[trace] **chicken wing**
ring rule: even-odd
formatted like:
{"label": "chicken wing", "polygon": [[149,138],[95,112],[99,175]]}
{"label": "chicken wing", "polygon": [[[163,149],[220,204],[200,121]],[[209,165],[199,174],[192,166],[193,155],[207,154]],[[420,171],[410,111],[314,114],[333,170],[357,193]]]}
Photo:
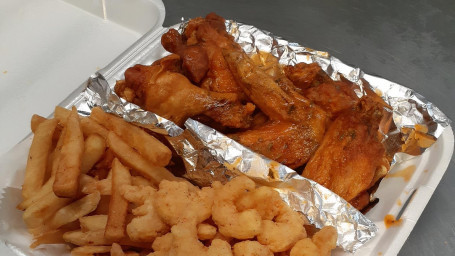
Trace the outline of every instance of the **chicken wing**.
{"label": "chicken wing", "polygon": [[188,46],[183,43],[181,36],[175,29],[171,29],[164,34],[161,39],[161,43],[166,50],[172,53],[177,54],[182,58],[182,68],[186,76],[193,82],[198,84],[205,76],[209,68],[209,62],[207,54],[204,48],[199,45],[192,45]]}
{"label": "chicken wing", "polygon": [[297,87],[302,91],[307,89],[318,85],[325,82],[329,82],[333,80],[321,69],[321,67],[316,63],[307,64],[305,63],[299,63],[293,66],[289,65],[284,67],[284,72],[285,70],[286,75],[294,84]]}
{"label": "chicken wing", "polygon": [[350,82],[344,81],[332,81],[328,82],[325,82],[307,89],[302,92],[303,95],[312,101],[323,109],[333,117],[345,110],[352,108],[358,103],[360,99],[355,93],[354,89],[358,89],[358,85]]}
{"label": "chicken wing", "polygon": [[[275,80],[255,65],[253,61],[241,50],[233,48],[226,48],[223,52],[224,56],[236,79],[248,97],[268,116],[273,120],[277,120],[284,121],[312,128],[317,138],[322,139],[324,133],[327,120],[327,116],[325,112],[297,93],[290,88],[283,89]],[[286,82],[284,77],[281,82]]]}
{"label": "chicken wing", "polygon": [[196,115],[203,114],[226,126],[236,128],[244,128],[249,126],[252,120],[252,114],[254,110],[255,106],[250,104],[244,105],[240,104],[237,95],[233,93],[222,93],[212,92],[198,87],[194,85],[182,74],[167,70],[160,65],[150,66],[137,65],[125,71],[125,80],[118,83],[120,86],[115,91],[120,95],[124,95],[124,93],[129,88],[135,92],[136,102],[147,110],[151,111],[180,125],[188,118]]}
{"label": "chicken wing", "polygon": [[256,152],[260,153],[269,158],[286,165],[291,168],[296,168],[306,163],[319,146],[319,142],[317,136],[312,128],[294,124],[287,122],[274,121],[255,129],[250,129],[246,131],[229,135],[233,139]]}
{"label": "chicken wing", "polygon": [[383,161],[385,150],[381,142],[378,130],[379,125],[382,115],[382,106],[363,100],[362,100],[355,110],[349,110],[339,115],[331,124],[326,133],[321,145],[307,164],[302,175],[317,182],[333,191],[349,202],[354,199],[363,192],[367,191],[377,180],[376,174],[382,170]]}

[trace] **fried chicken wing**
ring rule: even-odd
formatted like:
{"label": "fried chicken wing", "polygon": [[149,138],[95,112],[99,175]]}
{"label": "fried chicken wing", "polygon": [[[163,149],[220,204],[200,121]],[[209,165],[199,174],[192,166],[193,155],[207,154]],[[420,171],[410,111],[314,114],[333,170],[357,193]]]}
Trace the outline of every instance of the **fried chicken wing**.
{"label": "fried chicken wing", "polygon": [[[158,114],[181,125],[187,118],[201,114],[205,114],[224,125],[229,127],[240,128],[248,127],[252,120],[251,114],[254,110],[254,106],[250,104],[244,105],[240,104],[236,94],[232,93],[222,93],[212,92],[198,87],[192,84],[184,75],[166,70],[161,65],[151,66],[136,65],[125,72],[125,81],[120,83],[124,92],[127,88],[131,88],[135,93],[137,100],[133,101],[146,109]],[[121,89],[116,88],[116,92],[120,95],[122,95]]]}
{"label": "fried chicken wing", "polygon": [[357,109],[344,112],[337,117],[332,123],[326,133],[321,145],[307,164],[302,175],[319,183],[336,193],[348,201],[352,200],[372,186],[375,181],[376,172],[381,169],[381,165],[385,150],[378,135],[378,128],[382,113],[382,108],[374,103],[362,100]]}
{"label": "fried chicken wing", "polygon": [[233,139],[245,146],[272,159],[288,166],[291,168],[296,168],[307,162],[319,145],[319,137],[314,130],[309,127],[294,124],[287,122],[274,121],[258,128],[252,129],[242,132],[228,135]]}
{"label": "fried chicken wing", "polygon": [[305,64],[307,63],[299,63],[293,66],[289,65],[284,67],[285,74],[294,84],[297,87],[302,91],[307,89],[318,85],[325,82],[331,82],[332,80],[321,68],[317,63]]}
{"label": "fried chicken wing", "polygon": [[198,45],[192,45],[188,46],[183,43],[181,36],[175,29],[171,29],[163,35],[161,39],[161,42],[164,48],[168,51],[179,55],[182,59],[182,68],[185,73],[190,80],[198,84],[205,76],[209,68],[209,62],[207,54],[204,48]]}
{"label": "fried chicken wing", "polygon": [[311,87],[301,93],[305,96],[323,109],[333,117],[336,117],[337,114],[347,109],[353,108],[359,101],[361,99],[354,93],[354,89],[359,87],[355,84],[350,82],[342,81],[330,81]]}
{"label": "fried chicken wing", "polygon": [[213,41],[203,42],[202,46],[206,51],[208,55],[209,61],[209,70],[206,77],[200,87],[205,88],[211,91],[220,92],[230,92],[239,94],[243,94],[241,87],[237,84],[225,60],[221,50]]}
{"label": "fried chicken wing", "polygon": [[275,82],[273,78],[268,75],[262,70],[256,66],[252,60],[241,50],[230,47],[223,51],[225,58],[233,72],[234,76],[241,86],[247,96],[267,115],[272,119],[291,122],[297,124],[306,125],[312,127],[315,131],[323,134],[325,130],[326,116],[325,112],[313,105],[302,97],[296,99],[296,94],[292,93],[288,94]]}

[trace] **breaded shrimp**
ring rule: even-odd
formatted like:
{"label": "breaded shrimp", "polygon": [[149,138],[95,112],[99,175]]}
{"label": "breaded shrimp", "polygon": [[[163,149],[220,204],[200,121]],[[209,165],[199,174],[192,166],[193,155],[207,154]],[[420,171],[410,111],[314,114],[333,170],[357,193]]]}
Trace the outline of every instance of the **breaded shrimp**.
{"label": "breaded shrimp", "polygon": [[319,231],[311,238],[306,238],[299,241],[293,247],[290,252],[290,256],[331,256],[331,250],[336,248],[337,232],[335,228],[331,226],[326,226]]}
{"label": "breaded shrimp", "polygon": [[279,214],[275,218],[275,220],[264,220],[262,224],[262,228],[261,232],[257,236],[257,240],[262,244],[266,245],[274,252],[280,252],[288,250],[299,240],[306,237],[306,232],[304,227],[305,221],[298,212],[294,211],[286,204],[282,201],[279,210]]}
{"label": "breaded shrimp", "polygon": [[132,210],[133,215],[135,216],[127,226],[126,230],[129,237],[132,241],[143,242],[152,242],[157,237],[169,231],[169,226],[164,223],[157,213],[153,203],[156,191],[153,187],[147,186],[124,186],[122,189],[122,195],[129,201],[139,206]]}
{"label": "breaded shrimp", "polygon": [[168,233],[164,235],[156,238],[153,243],[152,246],[153,250],[158,254],[151,254],[154,255],[166,255],[168,254],[170,249],[171,249],[174,237],[173,237],[172,233]]}
{"label": "breaded shrimp", "polygon": [[313,243],[319,248],[320,254],[320,255],[324,256],[328,256],[331,254],[331,250],[335,249],[336,248],[337,236],[337,231],[334,227],[330,226],[326,226],[316,233],[315,234],[312,238]]}
{"label": "breaded shrimp", "polygon": [[209,247],[205,247],[198,239],[196,226],[194,222],[184,222],[173,226],[171,230],[172,243],[169,249],[169,245],[170,237],[163,237],[163,243],[159,245],[154,243],[153,248],[155,252],[148,255],[153,256],[159,255],[186,256],[232,256],[232,253],[230,244],[222,240],[217,239],[213,240],[211,245]]}
{"label": "breaded shrimp", "polygon": [[214,239],[217,233],[217,229],[216,227],[209,224],[203,223],[201,223],[197,225],[197,235],[199,240],[207,240]]}
{"label": "breaded shrimp", "polygon": [[250,209],[238,212],[234,202],[248,190],[255,190],[255,182],[244,176],[238,176],[223,186],[220,182],[215,182],[211,185],[215,190],[215,197],[212,209],[212,219],[217,225],[221,234],[225,236],[240,239],[249,239],[254,237],[261,231],[262,219],[258,211],[254,209]]}
{"label": "breaded shrimp", "polygon": [[159,186],[159,190],[156,194],[155,207],[160,217],[168,224],[172,226],[182,222],[194,221],[197,224],[202,222],[210,217],[212,208],[214,190],[208,186],[200,189],[187,182],[180,182],[163,180]]}
{"label": "breaded shrimp", "polygon": [[244,241],[236,243],[233,247],[233,252],[234,256],[272,256],[274,255],[270,249],[267,246],[263,245],[256,241],[250,241],[246,240],[248,241]]}
{"label": "breaded shrimp", "polygon": [[261,216],[263,220],[271,220],[279,214],[279,210],[283,202],[281,198],[278,193],[269,187],[264,186],[256,189],[248,193],[246,193],[236,201],[236,204],[238,211],[243,211],[249,209],[256,209]]}

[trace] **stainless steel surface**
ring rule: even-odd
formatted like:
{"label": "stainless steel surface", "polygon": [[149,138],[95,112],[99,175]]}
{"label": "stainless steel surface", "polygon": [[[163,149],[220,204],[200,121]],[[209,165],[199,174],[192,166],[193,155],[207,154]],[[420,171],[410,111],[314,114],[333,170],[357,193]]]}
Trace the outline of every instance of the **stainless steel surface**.
{"label": "stainless steel surface", "polygon": [[[455,120],[455,110],[453,106],[455,98],[455,0],[415,1],[393,1],[389,0],[372,2],[358,1],[269,1],[205,1],[197,0],[187,1],[165,0],[166,14],[164,27],[180,22],[182,16],[187,18],[201,16],[213,11],[227,18],[236,20],[262,28],[285,38],[319,50],[327,51],[336,57],[349,64],[360,67],[366,72],[380,76],[412,88],[437,105],[450,119]],[[399,255],[453,255],[455,248],[455,203],[453,199],[455,192],[455,161],[453,157],[447,171]]]}

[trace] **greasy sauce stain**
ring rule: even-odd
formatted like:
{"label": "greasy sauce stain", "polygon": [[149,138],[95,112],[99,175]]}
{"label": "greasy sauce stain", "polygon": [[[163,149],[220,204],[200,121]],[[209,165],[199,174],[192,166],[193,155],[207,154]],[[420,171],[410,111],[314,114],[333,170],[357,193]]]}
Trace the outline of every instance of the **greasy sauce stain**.
{"label": "greasy sauce stain", "polygon": [[423,171],[425,172],[423,173],[428,173],[428,169],[427,169]]}
{"label": "greasy sauce stain", "polygon": [[398,199],[397,204],[398,206],[402,206],[402,203],[400,199]]}
{"label": "greasy sauce stain", "polygon": [[382,252],[378,252],[378,255],[380,256],[384,254]]}
{"label": "greasy sauce stain", "polygon": [[391,228],[389,227],[397,226],[401,225],[402,221],[402,219],[398,220],[396,220],[394,216],[390,214],[389,214],[384,217],[384,221],[386,228]]}
{"label": "greasy sauce stain", "polygon": [[416,169],[416,166],[414,165],[412,165],[407,167],[402,170],[392,173],[387,175],[386,178],[399,177],[403,178],[405,182],[406,181],[409,181],[411,178]]}
{"label": "greasy sauce stain", "polygon": [[2,72],[4,73],[2,74],[7,74],[8,71],[6,70]]}

